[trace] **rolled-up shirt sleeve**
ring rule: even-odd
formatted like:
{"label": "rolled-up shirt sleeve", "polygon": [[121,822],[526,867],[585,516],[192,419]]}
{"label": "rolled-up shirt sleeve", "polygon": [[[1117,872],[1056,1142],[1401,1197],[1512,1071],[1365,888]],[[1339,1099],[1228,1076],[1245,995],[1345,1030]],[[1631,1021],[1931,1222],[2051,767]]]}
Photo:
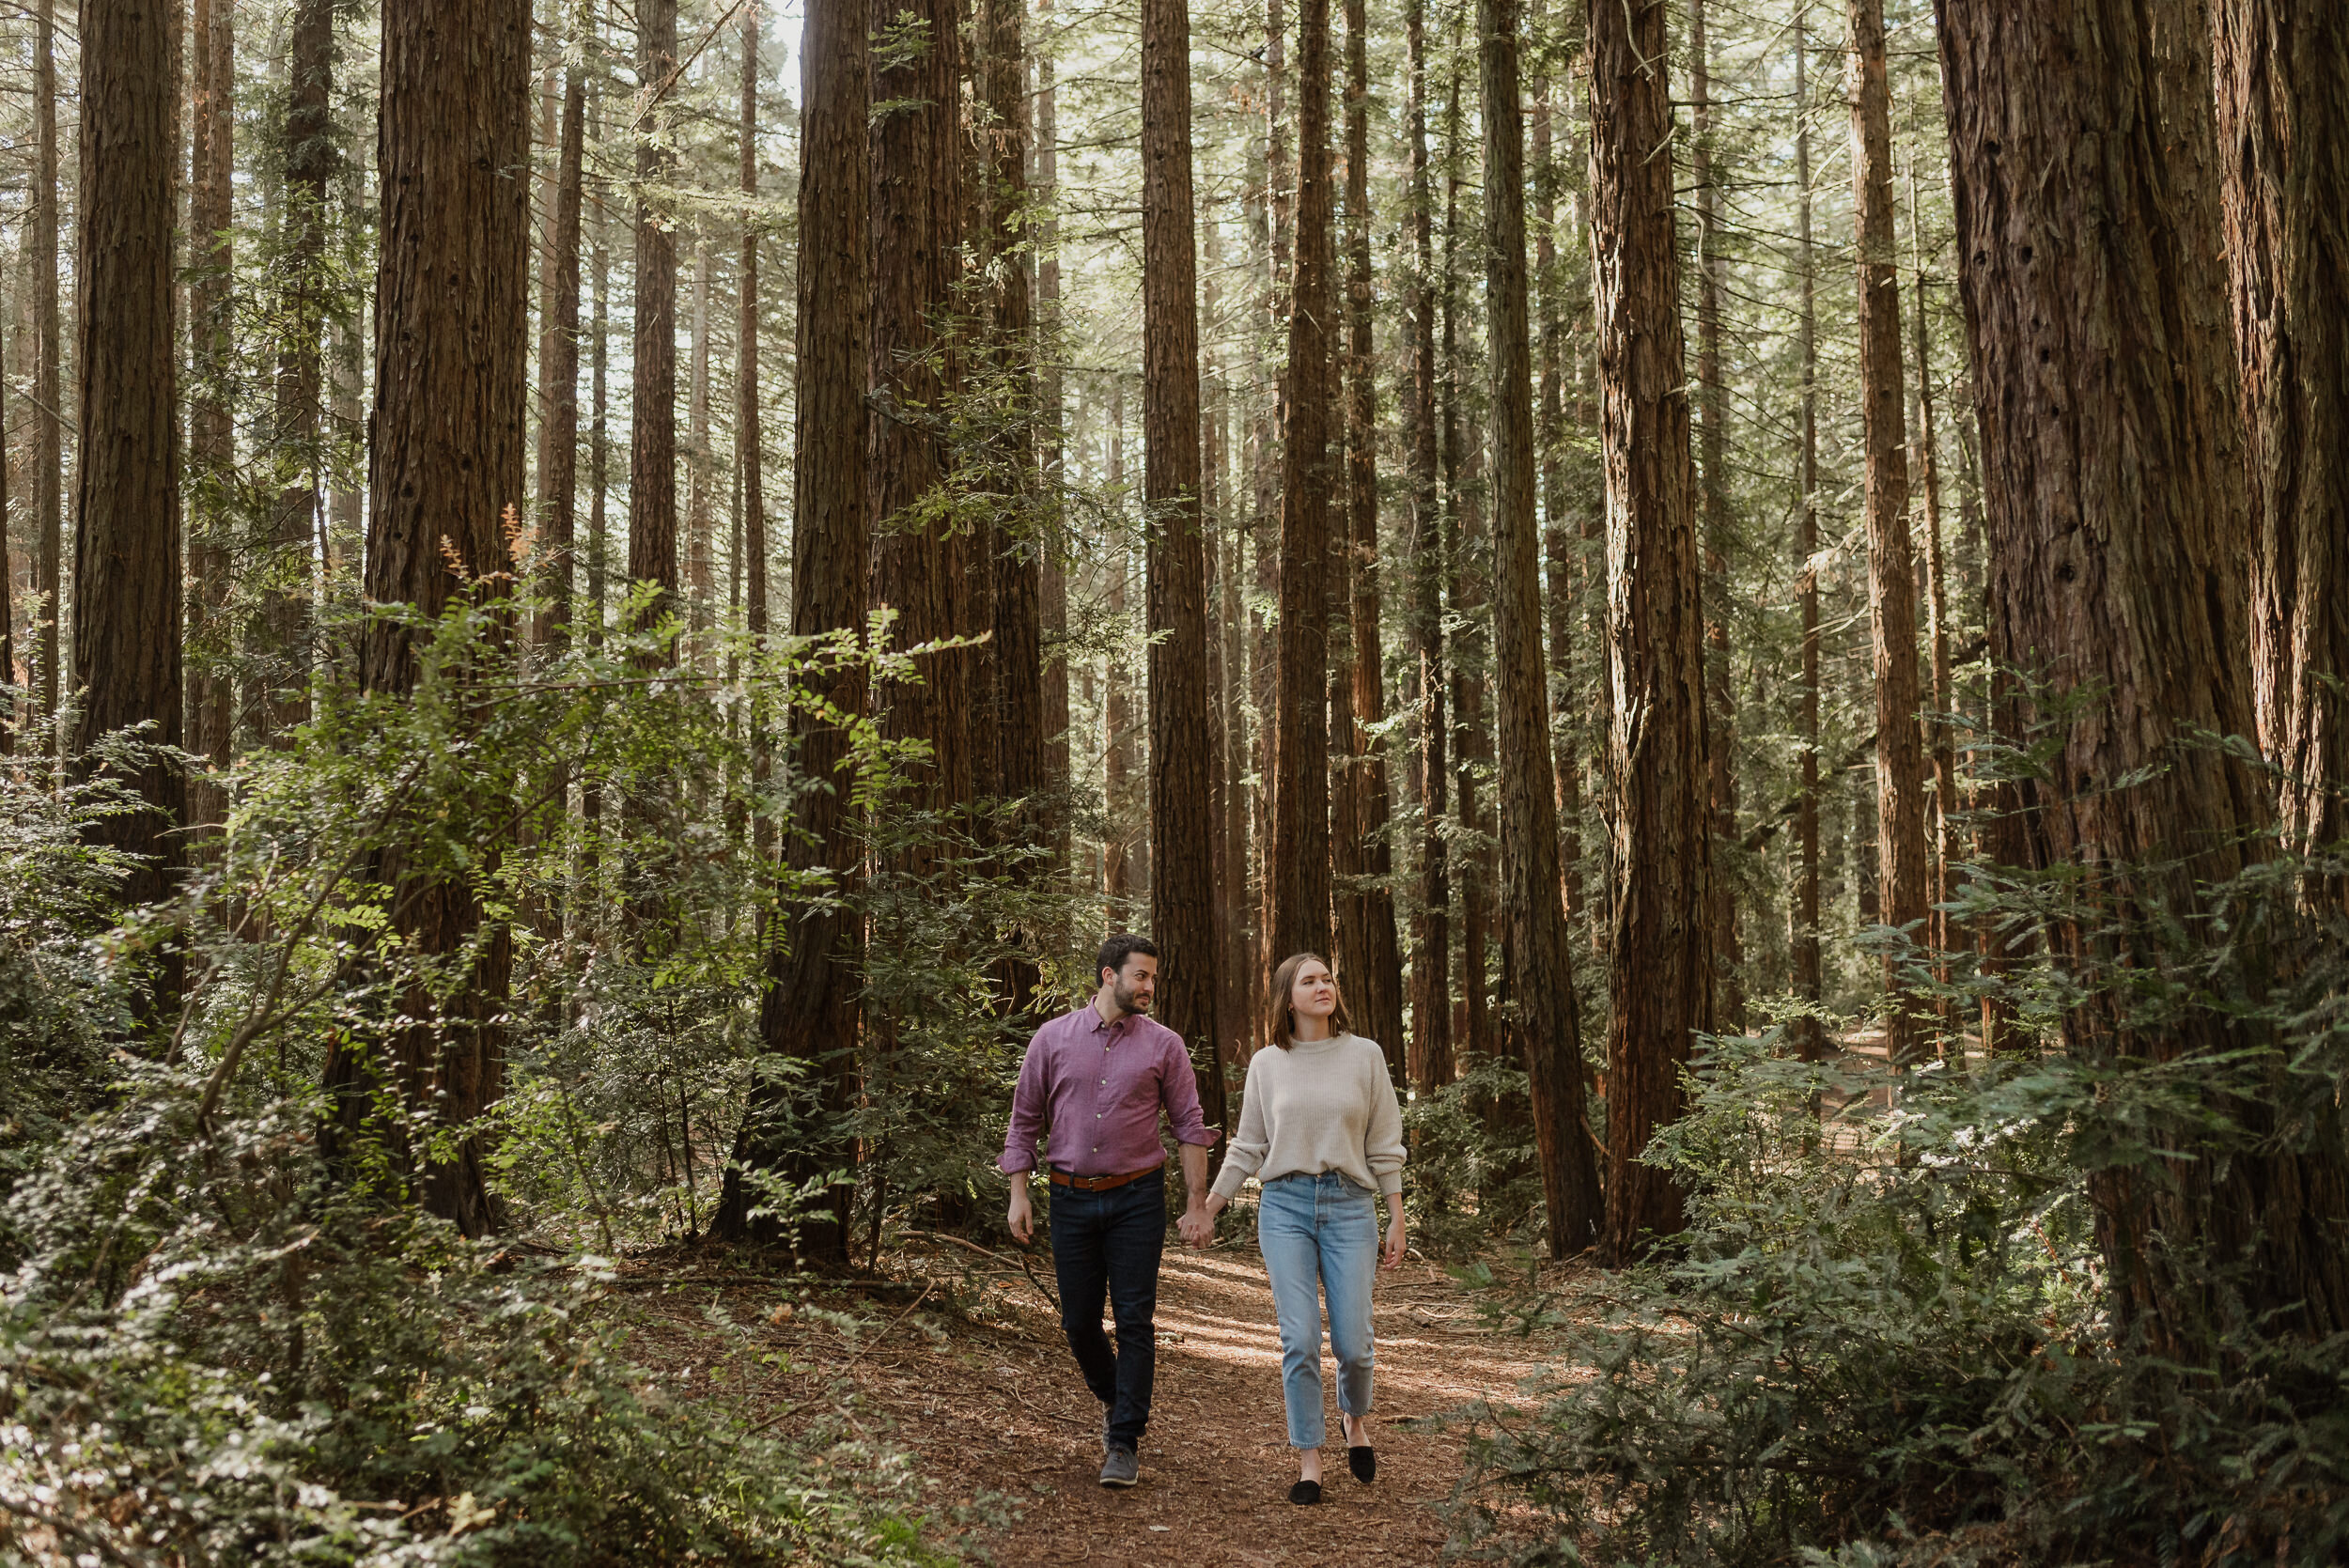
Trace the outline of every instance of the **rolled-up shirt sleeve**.
{"label": "rolled-up shirt sleeve", "polygon": [[1161,1074],[1161,1098],[1178,1143],[1211,1146],[1220,1136],[1219,1130],[1206,1126],[1197,1090],[1196,1072],[1182,1038],[1169,1031],[1164,1044],[1165,1059]]}
{"label": "rolled-up shirt sleeve", "polygon": [[1016,1085],[1003,1155],[998,1169],[1008,1174],[1023,1173],[1036,1169],[1038,1144],[1044,1129],[1044,1112],[1047,1100],[1044,1034],[1040,1030],[1027,1048]]}

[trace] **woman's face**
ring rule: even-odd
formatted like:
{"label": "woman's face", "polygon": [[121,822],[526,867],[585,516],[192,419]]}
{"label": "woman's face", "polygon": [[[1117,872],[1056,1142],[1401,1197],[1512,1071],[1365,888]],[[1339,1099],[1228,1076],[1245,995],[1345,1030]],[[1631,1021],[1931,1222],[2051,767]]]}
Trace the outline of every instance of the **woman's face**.
{"label": "woman's face", "polygon": [[1289,1001],[1293,1016],[1300,1021],[1306,1018],[1328,1020],[1336,1008],[1337,994],[1333,976],[1327,966],[1317,961],[1310,961],[1299,968],[1293,979]]}

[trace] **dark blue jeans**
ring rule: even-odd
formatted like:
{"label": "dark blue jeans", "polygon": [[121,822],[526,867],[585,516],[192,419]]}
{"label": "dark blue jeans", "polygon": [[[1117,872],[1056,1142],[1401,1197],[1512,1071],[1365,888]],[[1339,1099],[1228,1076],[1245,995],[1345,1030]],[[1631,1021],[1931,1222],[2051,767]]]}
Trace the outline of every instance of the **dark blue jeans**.
{"label": "dark blue jeans", "polygon": [[[1110,1441],[1137,1448],[1147,1425],[1155,1369],[1155,1298],[1165,1231],[1165,1180],[1162,1169],[1122,1187],[1094,1193],[1062,1186],[1052,1187],[1050,1228],[1065,1332],[1089,1389],[1110,1410]],[[1114,1353],[1100,1325],[1105,1295],[1117,1330]]]}

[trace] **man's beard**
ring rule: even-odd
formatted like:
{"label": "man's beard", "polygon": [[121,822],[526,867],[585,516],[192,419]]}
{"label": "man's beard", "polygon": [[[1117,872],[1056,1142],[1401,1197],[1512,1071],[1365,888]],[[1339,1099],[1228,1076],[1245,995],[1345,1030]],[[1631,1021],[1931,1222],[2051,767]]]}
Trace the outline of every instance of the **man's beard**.
{"label": "man's beard", "polygon": [[1151,1004],[1150,998],[1139,995],[1122,984],[1114,984],[1112,990],[1113,998],[1122,1013],[1147,1015]]}

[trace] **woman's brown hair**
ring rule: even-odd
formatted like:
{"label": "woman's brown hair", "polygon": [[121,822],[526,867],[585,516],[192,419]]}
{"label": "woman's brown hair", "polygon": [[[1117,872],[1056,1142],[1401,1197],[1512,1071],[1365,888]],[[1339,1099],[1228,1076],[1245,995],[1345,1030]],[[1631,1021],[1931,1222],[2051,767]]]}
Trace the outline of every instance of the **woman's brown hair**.
{"label": "woman's brown hair", "polygon": [[[1267,1018],[1269,1038],[1283,1049],[1291,1047],[1294,1025],[1289,999],[1298,971],[1308,962],[1319,962],[1329,969],[1328,961],[1315,953],[1305,952],[1296,954],[1282,961],[1273,973],[1268,1000],[1268,1005]],[[1351,1032],[1342,989],[1338,987],[1332,970],[1332,985],[1337,1000],[1330,1022],[1332,1038]]]}

